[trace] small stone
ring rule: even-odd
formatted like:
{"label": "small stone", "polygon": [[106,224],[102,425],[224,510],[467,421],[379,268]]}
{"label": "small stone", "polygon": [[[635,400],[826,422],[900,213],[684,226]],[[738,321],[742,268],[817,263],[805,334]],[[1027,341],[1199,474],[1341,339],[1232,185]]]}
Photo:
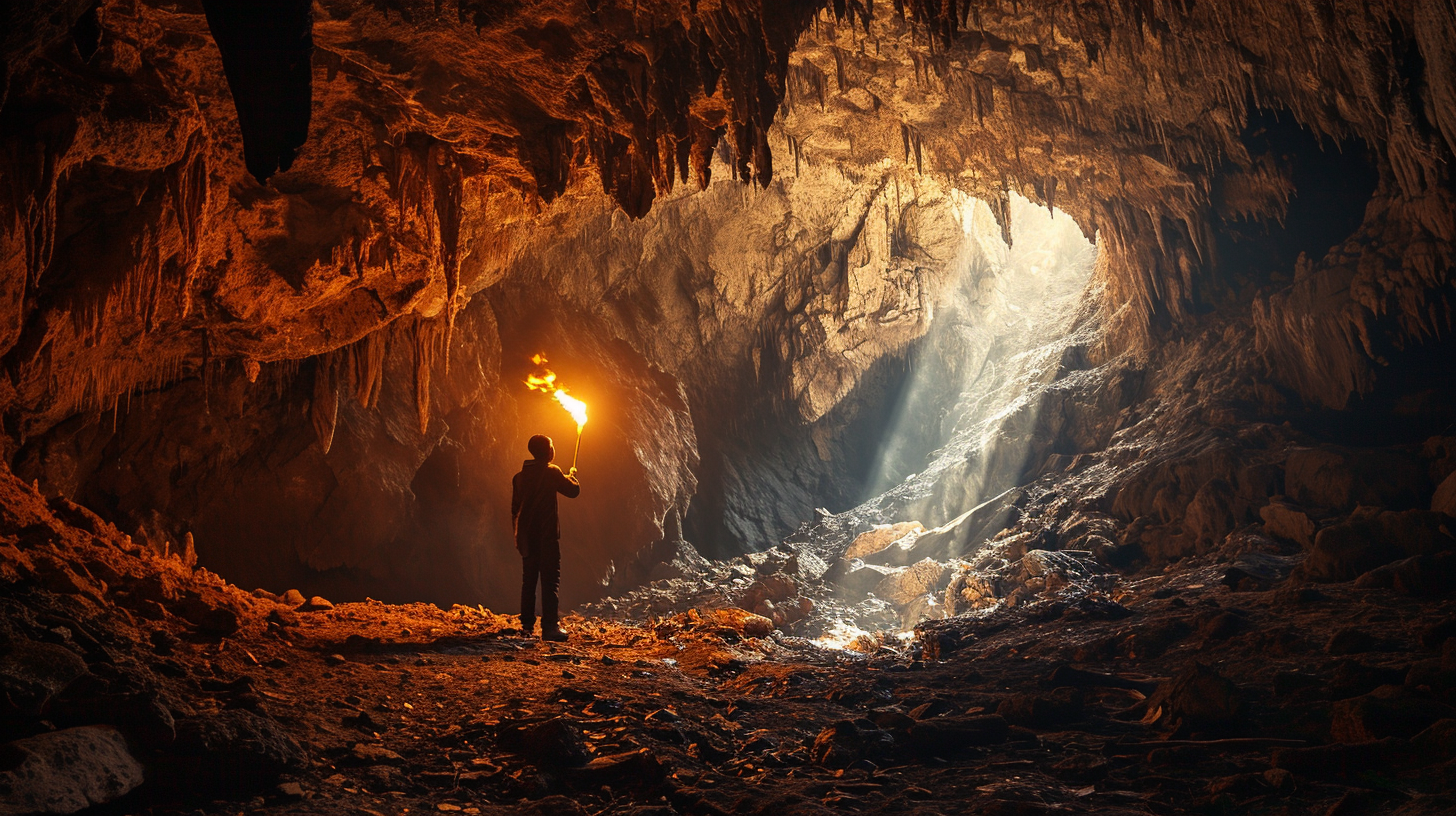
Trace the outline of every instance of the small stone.
{"label": "small stone", "polygon": [[289,589],[280,596],[280,602],[286,605],[295,607],[304,603],[306,599],[300,591],[296,589]]}
{"label": "small stone", "polygon": [[287,800],[295,801],[303,799],[305,795],[303,788],[298,782],[285,782],[280,784],[274,789],[278,796]]}
{"label": "small stone", "polygon": [[404,763],[404,757],[399,754],[379,745],[364,743],[358,743],[351,749],[350,756],[361,764],[373,765],[386,764],[395,765]]}
{"label": "small stone", "polygon": [[323,659],[325,663],[330,666],[336,666],[341,665],[347,662],[347,660],[343,655],[337,654],[330,654]]}
{"label": "small stone", "polygon": [[297,607],[299,611],[324,611],[331,610],[335,607],[331,602],[321,596],[313,596],[304,603]]}

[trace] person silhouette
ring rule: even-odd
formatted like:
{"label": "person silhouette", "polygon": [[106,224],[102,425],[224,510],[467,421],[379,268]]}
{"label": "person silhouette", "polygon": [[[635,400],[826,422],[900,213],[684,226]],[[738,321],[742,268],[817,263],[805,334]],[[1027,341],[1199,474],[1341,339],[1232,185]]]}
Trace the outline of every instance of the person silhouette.
{"label": "person silhouette", "polygon": [[541,588],[541,640],[564,642],[569,637],[559,626],[560,534],[557,494],[576,499],[581,493],[574,466],[566,473],[552,463],[555,451],[551,437],[538,434],[529,438],[527,447],[533,458],[524,462],[522,470],[513,477],[511,512],[517,549],[523,560],[520,623],[524,633],[530,635],[535,627],[536,589],[538,580]]}

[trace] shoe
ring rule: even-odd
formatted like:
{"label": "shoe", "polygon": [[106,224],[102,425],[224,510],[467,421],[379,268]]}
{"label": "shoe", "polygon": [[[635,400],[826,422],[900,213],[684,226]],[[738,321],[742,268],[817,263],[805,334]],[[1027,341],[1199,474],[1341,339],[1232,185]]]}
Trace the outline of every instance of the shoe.
{"label": "shoe", "polygon": [[534,619],[522,619],[521,622],[520,628],[523,635],[528,636],[532,634],[535,628],[536,622]]}
{"label": "shoe", "polygon": [[544,627],[541,636],[541,640],[555,642],[565,642],[569,640],[569,635],[557,626]]}

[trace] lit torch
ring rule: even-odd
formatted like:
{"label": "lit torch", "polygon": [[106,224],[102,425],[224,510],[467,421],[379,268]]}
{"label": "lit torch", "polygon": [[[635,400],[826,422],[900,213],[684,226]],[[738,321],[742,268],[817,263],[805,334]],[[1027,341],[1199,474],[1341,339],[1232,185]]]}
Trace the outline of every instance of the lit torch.
{"label": "lit torch", "polygon": [[571,468],[575,468],[580,449],[581,435],[588,418],[585,403],[569,395],[566,389],[556,384],[557,374],[543,367],[548,360],[541,354],[536,354],[531,359],[541,372],[529,374],[525,382],[529,389],[549,394],[572,416],[576,423],[578,436]]}

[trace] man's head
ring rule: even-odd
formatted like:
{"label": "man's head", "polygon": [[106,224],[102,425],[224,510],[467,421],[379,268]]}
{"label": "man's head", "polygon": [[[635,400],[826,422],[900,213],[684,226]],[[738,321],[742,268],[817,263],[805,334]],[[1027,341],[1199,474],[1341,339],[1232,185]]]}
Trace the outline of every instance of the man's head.
{"label": "man's head", "polygon": [[538,434],[532,436],[528,442],[528,450],[535,459],[550,462],[554,457],[554,447],[552,439],[546,435]]}

